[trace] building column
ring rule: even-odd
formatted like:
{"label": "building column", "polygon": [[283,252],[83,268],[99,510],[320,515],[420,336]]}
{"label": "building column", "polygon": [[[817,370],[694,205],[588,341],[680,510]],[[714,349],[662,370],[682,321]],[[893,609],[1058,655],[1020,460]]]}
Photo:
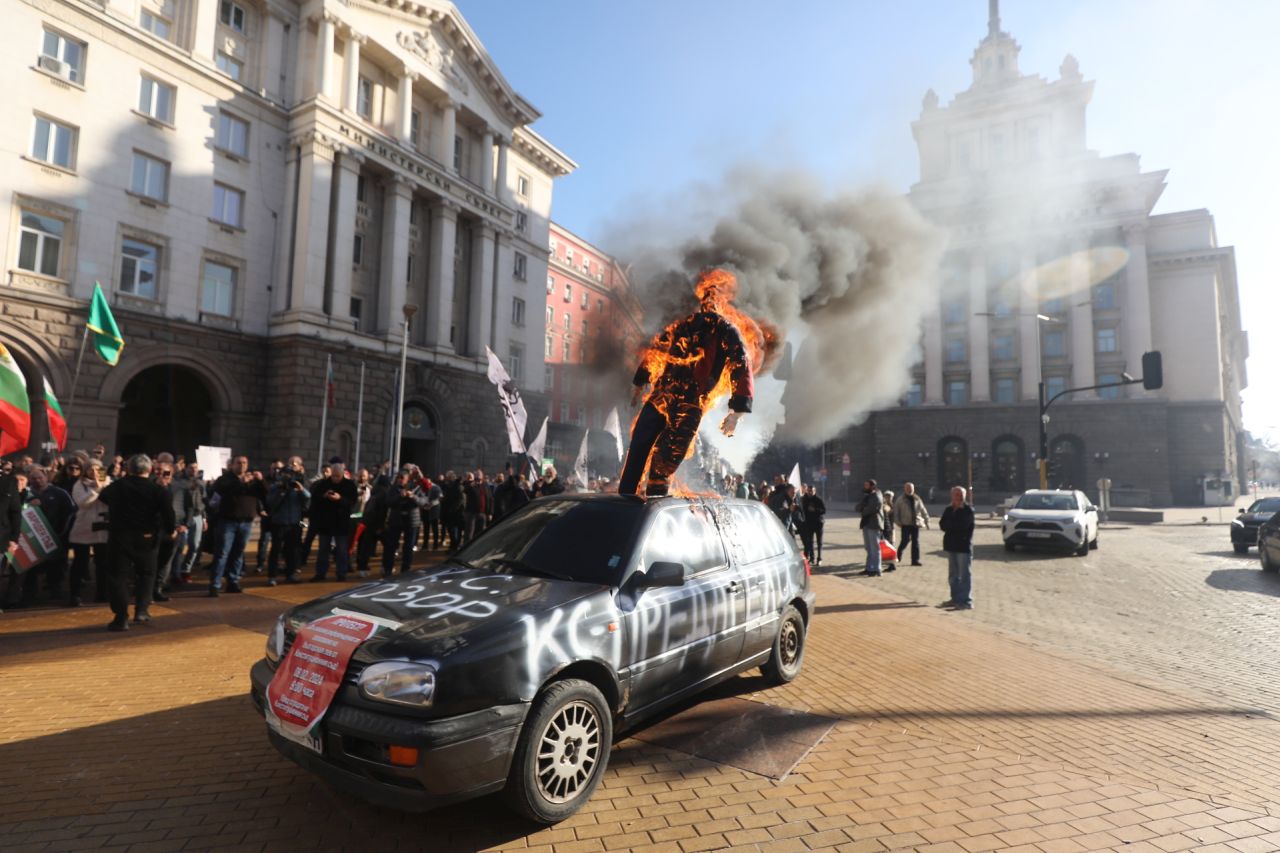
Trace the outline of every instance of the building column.
{"label": "building column", "polygon": [[498,201],[509,206],[511,200],[508,176],[510,139],[505,136],[499,136],[497,142],[497,163],[496,184]]}
{"label": "building column", "polygon": [[452,323],[454,292],[454,257],[456,237],[458,206],[442,199],[431,211],[430,239],[426,314],[425,319],[426,345],[444,349],[450,349],[450,327]]}
{"label": "building column", "polygon": [[[1081,387],[1096,384],[1093,309],[1090,291],[1089,270],[1090,265],[1087,241],[1081,241],[1074,246],[1070,259],[1070,287],[1068,297],[1070,304],[1071,328],[1071,358],[1072,362],[1071,387]],[[1075,400],[1097,398],[1096,390],[1071,394]]]}
{"label": "building column", "polygon": [[494,295],[491,287],[494,273],[494,259],[495,231],[491,225],[481,222],[473,230],[471,274],[469,282],[467,352],[479,360],[485,360],[484,348],[490,344]]}
{"label": "building column", "polygon": [[332,89],[333,67],[333,54],[335,38],[335,20],[332,16],[322,13],[319,22],[317,45],[316,95],[328,98]]}
{"label": "building column", "polygon": [[328,247],[331,193],[334,151],[313,137],[302,142],[295,156],[299,162],[297,190],[297,214],[295,220],[293,268],[288,305],[291,310],[323,314]]}
{"label": "building column", "polygon": [[980,315],[987,311],[986,258],[980,250],[975,249],[970,255],[969,298],[970,309],[969,332],[970,398],[971,402],[990,402],[989,317]]}
{"label": "building column", "polygon": [[406,300],[409,244],[410,208],[412,200],[412,188],[407,178],[392,174],[385,183],[381,238],[380,281],[378,299],[378,329],[392,340],[399,340],[401,335],[402,308]]}
{"label": "building column", "polygon": [[[1141,372],[1141,356],[1152,349],[1152,334],[1146,222],[1125,227],[1126,248],[1129,254],[1126,270],[1123,309],[1122,339],[1120,345],[1125,356],[1127,371],[1135,375]],[[1129,387],[1130,396],[1152,396],[1139,385]]]}
{"label": "building column", "polygon": [[941,314],[936,310],[928,315],[923,324],[925,364],[924,405],[940,405],[944,403],[943,386]]}
{"label": "building column", "polygon": [[436,149],[437,159],[447,172],[454,173],[456,123],[457,104],[453,101],[447,99],[442,106],[443,117],[436,142]]}
{"label": "building column", "polygon": [[332,266],[329,277],[329,293],[325,308],[329,315],[340,322],[348,321],[350,316],[351,280],[352,276],[357,184],[364,157],[358,153],[343,151],[338,159],[335,205],[331,214],[333,218]]}
{"label": "building column", "polygon": [[[400,142],[407,147],[412,147],[412,126],[411,121],[413,105],[413,84],[418,78],[417,74],[405,68],[399,78],[397,97],[398,114],[397,135]],[[421,126],[419,132],[424,131]]]}
{"label": "building column", "polygon": [[481,186],[485,193],[492,195],[494,191],[494,135],[491,129],[486,129],[481,138],[481,154],[482,158],[481,171]]}
{"label": "building column", "polygon": [[191,48],[193,55],[212,63],[215,57],[215,44],[218,9],[218,0],[196,0],[190,7],[194,18],[191,24]]}
{"label": "building column", "polygon": [[358,113],[358,108],[361,46],[366,37],[360,35],[353,30],[348,29],[345,45],[344,56],[343,108],[353,113]]}
{"label": "building column", "polygon": [[1033,247],[1023,250],[1020,258],[1019,327],[1020,349],[1020,399],[1024,401],[1038,401],[1038,384],[1041,379],[1040,321],[1035,317],[1040,312],[1037,270],[1037,258]]}

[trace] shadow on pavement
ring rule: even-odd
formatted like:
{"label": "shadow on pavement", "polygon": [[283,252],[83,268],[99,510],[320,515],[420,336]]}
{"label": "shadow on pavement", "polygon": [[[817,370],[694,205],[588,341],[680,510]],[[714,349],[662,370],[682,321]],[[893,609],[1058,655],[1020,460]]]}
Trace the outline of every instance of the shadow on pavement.
{"label": "shadow on pavement", "polygon": [[852,603],[836,605],[820,605],[815,608],[815,614],[856,612],[882,610],[896,610],[928,607],[929,605],[913,602],[888,602],[884,603]]}
{"label": "shadow on pavement", "polygon": [[1222,549],[1224,550],[1207,551],[1197,552],[1201,556],[1205,556],[1234,559],[1240,561],[1248,561],[1252,562],[1257,560],[1257,551],[1251,550],[1243,554],[1238,554],[1232,549]]}
{"label": "shadow on pavement", "polygon": [[1206,579],[1208,585],[1220,590],[1247,592],[1280,597],[1280,575],[1263,572],[1260,568],[1223,569],[1210,572]]}

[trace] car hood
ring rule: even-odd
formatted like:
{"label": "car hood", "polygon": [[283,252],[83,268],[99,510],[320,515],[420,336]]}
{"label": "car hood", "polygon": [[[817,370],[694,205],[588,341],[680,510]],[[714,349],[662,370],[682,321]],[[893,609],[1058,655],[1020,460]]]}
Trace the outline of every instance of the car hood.
{"label": "car hood", "polygon": [[369,583],[299,606],[288,614],[293,624],[306,623],[337,612],[368,617],[382,625],[375,638],[377,644],[409,642],[449,648],[497,631],[525,617],[555,610],[582,598],[608,590],[600,585],[506,572],[496,572],[447,565],[438,569],[412,572],[389,580]]}
{"label": "car hood", "polygon": [[1270,520],[1276,514],[1273,512],[1256,512],[1254,513],[1248,513],[1238,516],[1237,519],[1246,525],[1260,525]]}
{"label": "car hood", "polygon": [[1050,521],[1068,523],[1078,521],[1082,513],[1078,511],[1054,510],[1038,510],[1013,508],[1008,511],[1008,517],[1012,520],[1031,520]]}

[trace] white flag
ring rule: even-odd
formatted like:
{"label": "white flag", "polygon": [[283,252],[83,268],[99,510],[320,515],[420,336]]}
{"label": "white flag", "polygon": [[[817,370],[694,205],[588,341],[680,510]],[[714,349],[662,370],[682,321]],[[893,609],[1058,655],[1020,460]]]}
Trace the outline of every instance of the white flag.
{"label": "white flag", "polygon": [[794,486],[799,494],[802,488],[800,468],[798,461],[793,468],[791,473],[788,479],[788,483]]}
{"label": "white flag", "polygon": [[533,441],[528,447],[527,454],[531,459],[531,464],[537,469],[533,473],[531,480],[541,475],[542,460],[546,443],[548,418],[544,418],[541,427],[537,435]]}
{"label": "white flag", "polygon": [[604,425],[604,431],[614,437],[616,443],[618,459],[620,463],[623,457],[624,449],[620,424],[619,413],[616,405],[611,411]]}
{"label": "white flag", "polygon": [[498,387],[499,401],[503,411],[509,437],[511,452],[516,453],[526,452],[523,437],[527,421],[527,413],[518,389],[499,359],[487,346],[486,348],[488,359],[487,379]]}
{"label": "white flag", "polygon": [[579,490],[584,492],[587,488],[589,479],[588,472],[588,445],[589,429],[584,431],[579,451],[574,464],[574,474],[577,480]]}

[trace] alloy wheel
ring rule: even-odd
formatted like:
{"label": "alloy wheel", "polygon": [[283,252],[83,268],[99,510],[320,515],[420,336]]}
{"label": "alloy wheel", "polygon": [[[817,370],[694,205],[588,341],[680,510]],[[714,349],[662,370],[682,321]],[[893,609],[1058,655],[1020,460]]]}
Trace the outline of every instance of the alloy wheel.
{"label": "alloy wheel", "polygon": [[595,708],[587,702],[575,700],[560,708],[553,716],[539,738],[536,762],[536,774],[542,795],[550,802],[560,804],[570,801],[580,793],[591,778],[600,757],[601,741],[600,722]]}

